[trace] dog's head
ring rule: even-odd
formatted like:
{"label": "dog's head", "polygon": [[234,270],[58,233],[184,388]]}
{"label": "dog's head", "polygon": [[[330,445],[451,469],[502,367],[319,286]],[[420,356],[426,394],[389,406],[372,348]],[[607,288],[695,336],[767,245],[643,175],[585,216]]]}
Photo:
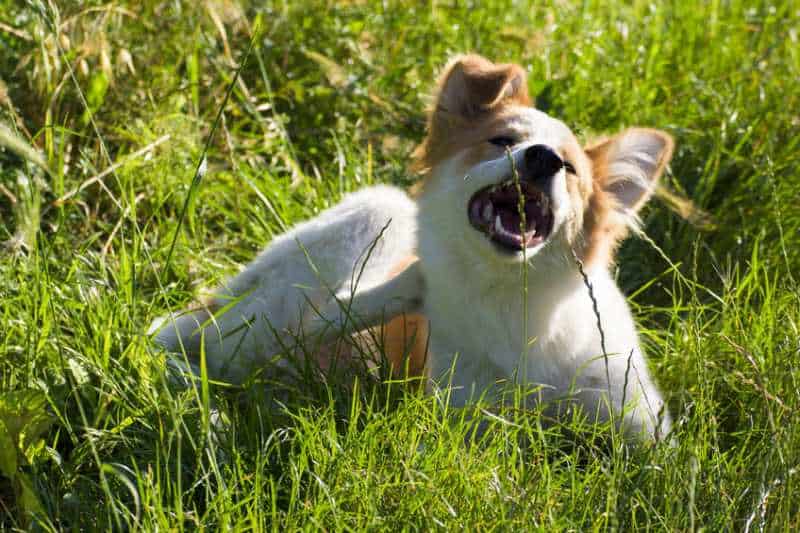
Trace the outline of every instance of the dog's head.
{"label": "dog's head", "polygon": [[537,263],[542,256],[571,258],[573,251],[589,265],[611,263],[618,242],[625,236],[639,209],[652,195],[657,180],[672,154],[673,141],[666,133],[649,129],[631,129],[584,148],[565,124],[530,106],[525,72],[519,65],[495,64],[475,54],[454,58],[443,71],[428,124],[428,135],[415,153],[416,167],[427,175],[420,203],[422,216],[432,228],[437,245],[469,262],[518,264],[525,256]]}

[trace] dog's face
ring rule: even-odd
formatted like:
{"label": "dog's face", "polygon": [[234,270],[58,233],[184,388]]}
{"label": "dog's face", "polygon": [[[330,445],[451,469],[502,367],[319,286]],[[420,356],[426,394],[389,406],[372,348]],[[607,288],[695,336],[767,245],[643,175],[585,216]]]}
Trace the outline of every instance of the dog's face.
{"label": "dog's face", "polygon": [[440,81],[436,102],[430,116],[428,136],[416,153],[417,165],[427,173],[421,205],[422,216],[433,229],[441,247],[459,259],[475,264],[515,263],[540,257],[571,258],[574,252],[587,263],[608,264],[612,259],[615,248],[639,209],[651,195],[656,182],[672,152],[671,137],[657,130],[633,129],[587,148],[583,148],[568,127],[562,122],[530,106],[524,72],[520,66],[494,64],[479,56],[461,56],[450,62]]}

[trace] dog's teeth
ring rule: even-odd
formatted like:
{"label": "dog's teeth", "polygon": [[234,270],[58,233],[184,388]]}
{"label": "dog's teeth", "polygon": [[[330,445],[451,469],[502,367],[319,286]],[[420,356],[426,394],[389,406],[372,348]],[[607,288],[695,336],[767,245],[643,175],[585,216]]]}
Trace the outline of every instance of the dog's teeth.
{"label": "dog's teeth", "polygon": [[484,205],[482,213],[482,218],[484,222],[489,223],[491,222],[493,214],[493,206],[489,203],[488,203]]}
{"label": "dog's teeth", "polygon": [[499,214],[495,218],[494,226],[494,230],[499,233],[507,233],[503,227],[502,224],[501,219]]}

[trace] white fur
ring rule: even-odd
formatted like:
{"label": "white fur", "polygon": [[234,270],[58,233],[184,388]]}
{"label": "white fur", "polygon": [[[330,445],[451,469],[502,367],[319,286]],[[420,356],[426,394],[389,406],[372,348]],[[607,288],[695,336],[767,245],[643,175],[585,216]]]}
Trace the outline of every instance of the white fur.
{"label": "white fur", "polygon": [[[608,405],[618,414],[626,401],[626,432],[654,436],[669,429],[670,420],[661,395],[649,375],[628,305],[609,273],[602,265],[588,272],[604,330],[607,354],[603,354],[597,318],[568,243],[581,207],[571,205],[564,170],[558,171],[549,191],[555,214],[554,233],[545,243],[514,256],[498,253],[483,234],[471,227],[466,216],[469,199],[479,189],[508,179],[512,169],[506,156],[465,168],[463,154],[455,154],[434,169],[418,209],[404,193],[388,187],[376,187],[348,196],[342,203],[274,241],[256,260],[218,292],[218,296],[240,298],[237,304],[205,329],[205,350],[211,374],[240,380],[247,372],[281,350],[267,322],[281,335],[305,325],[308,332],[354,330],[420,307],[430,321],[430,372],[434,383],[451,386],[450,403],[461,406],[486,394],[497,400],[503,384],[511,382],[540,387],[536,399],[569,398],[581,404],[590,417],[609,419]],[[526,147],[535,144],[559,145],[570,132],[563,124],[531,108],[522,112],[513,126],[522,140],[512,154],[519,163]],[[170,350],[179,350],[181,343],[198,352],[197,312],[175,319],[178,328],[166,326],[156,338]],[[652,170],[651,158],[622,146],[614,169],[636,181]],[[391,223],[376,246],[357,291],[351,297],[353,272],[362,268],[358,260],[391,218]],[[388,273],[402,258],[417,253],[421,260],[387,283]],[[219,336],[240,326],[246,318],[254,324],[224,339]],[[304,252],[296,244],[301,241],[319,272],[310,268]],[[527,300],[523,296],[523,268],[527,269]],[[348,326],[351,313],[364,321]]]}

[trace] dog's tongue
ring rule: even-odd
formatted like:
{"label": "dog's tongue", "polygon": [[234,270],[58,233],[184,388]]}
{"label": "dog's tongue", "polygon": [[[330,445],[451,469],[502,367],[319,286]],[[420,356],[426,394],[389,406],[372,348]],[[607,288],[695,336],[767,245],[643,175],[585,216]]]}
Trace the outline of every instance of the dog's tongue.
{"label": "dog's tongue", "polygon": [[509,184],[498,187],[487,188],[476,193],[470,201],[468,208],[469,222],[480,231],[486,233],[490,239],[512,250],[517,250],[530,247],[545,240],[552,226],[547,199],[544,195],[531,187],[523,184],[525,228],[522,228],[522,217],[519,211],[520,196],[516,186]]}

